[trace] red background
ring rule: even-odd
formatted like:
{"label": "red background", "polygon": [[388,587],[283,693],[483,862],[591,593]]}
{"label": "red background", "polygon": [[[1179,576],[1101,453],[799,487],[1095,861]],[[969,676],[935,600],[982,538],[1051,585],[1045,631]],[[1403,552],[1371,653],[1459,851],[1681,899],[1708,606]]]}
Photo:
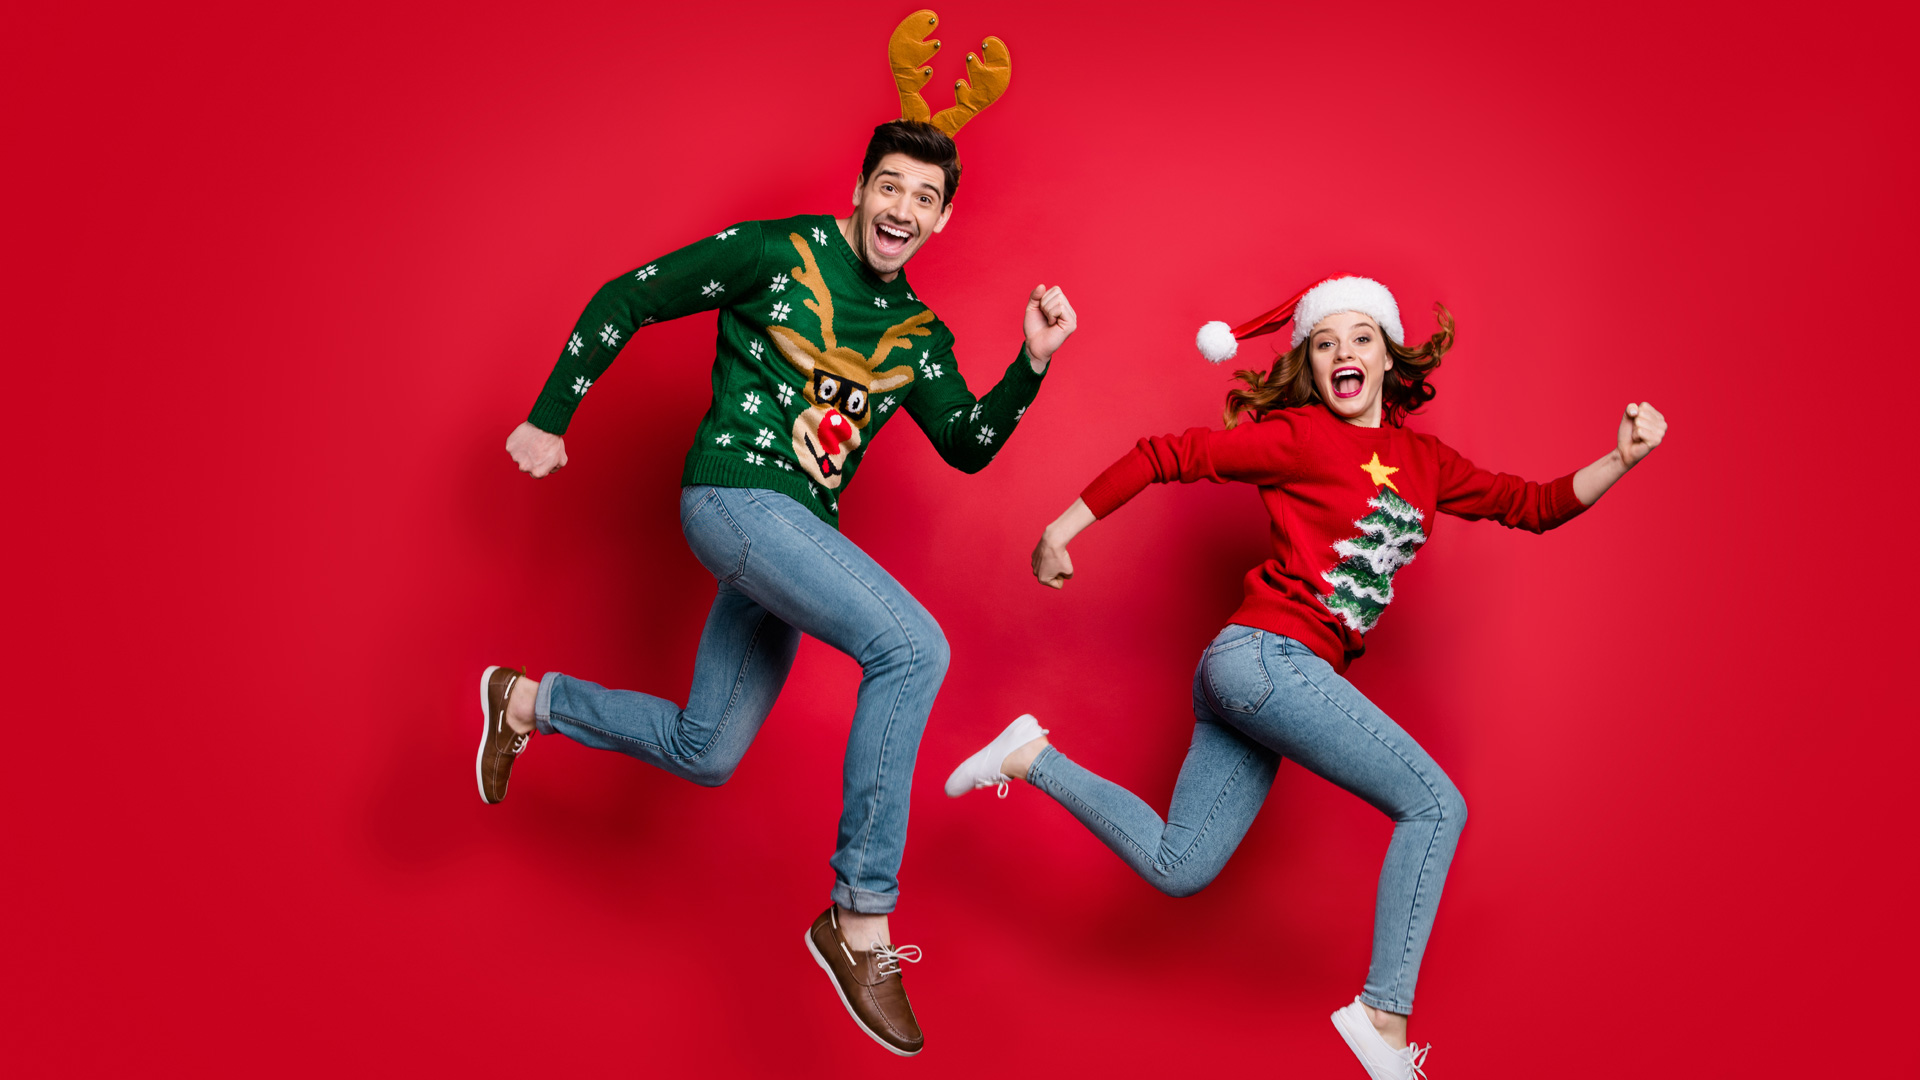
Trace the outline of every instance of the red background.
{"label": "red background", "polygon": [[1063,595],[1035,588],[1024,565],[1037,531],[1135,437],[1214,421],[1226,375],[1191,349],[1199,322],[1248,318],[1330,267],[1358,267],[1392,285],[1417,331],[1438,299],[1460,319],[1437,403],[1416,422],[1484,465],[1548,479],[1604,453],[1623,402],[1649,398],[1672,419],[1670,443],[1584,519],[1546,538],[1449,521],[1414,566],[1353,678],[1447,767],[1474,809],[1423,973],[1414,1038],[1435,1041],[1434,1077],[1834,1074],[1911,1055],[1913,706],[1904,685],[1913,600],[1904,346],[1912,332],[1914,115],[1898,65],[1915,28],[1907,6],[1088,5],[944,4],[939,87],[983,34],[1010,41],[1013,89],[961,137],[968,172],[951,225],[913,264],[981,390],[1016,347],[1022,294],[1036,281],[1065,285],[1083,320],[1008,452],[976,479],[945,469],[909,424],[888,437],[847,504],[846,529],[943,621],[956,657],[923,747],[896,939],[926,948],[909,981],[930,1048],[903,1065],[854,1031],[798,941],[824,899],[855,666],[810,640],[766,729],[730,786],[711,792],[561,739],[538,739],[499,808],[473,794],[474,683],[482,664],[514,662],[682,696],[711,585],[677,534],[679,460],[705,402],[712,315],[646,330],[580,411],[560,478],[532,484],[501,453],[579,309],[600,281],[735,220],[844,209],[866,131],[895,107],[881,52],[908,4],[561,5],[51,6],[6,20],[6,349],[15,421],[5,859],[7,1059],[30,1073],[781,1074],[1037,1072],[1359,1074],[1325,1017],[1360,987],[1386,822],[1364,804],[1289,765],[1235,861],[1196,899],[1159,896],[1043,796],[942,798],[946,770],[1019,711],[1036,711],[1074,757],[1164,806],[1189,732],[1188,677],[1263,546],[1263,516],[1247,488],[1155,489],[1075,545],[1080,576]]}

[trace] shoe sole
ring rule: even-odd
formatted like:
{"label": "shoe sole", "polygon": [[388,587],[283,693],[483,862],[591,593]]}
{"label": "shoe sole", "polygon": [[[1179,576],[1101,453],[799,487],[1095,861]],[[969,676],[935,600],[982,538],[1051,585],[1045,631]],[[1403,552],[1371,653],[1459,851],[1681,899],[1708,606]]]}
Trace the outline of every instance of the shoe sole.
{"label": "shoe sole", "polygon": [[487,741],[492,718],[490,714],[489,687],[491,677],[499,668],[498,664],[486,668],[481,677],[479,689],[482,726],[480,741],[475,760],[476,781],[480,797],[487,805],[495,805],[493,801],[488,799],[484,779],[484,763]]}
{"label": "shoe sole", "polygon": [[899,1049],[874,1032],[861,1018],[851,1005],[839,980],[814,942],[810,928],[802,935],[808,952],[827,976],[841,1002],[859,1029],[884,1048],[897,1056],[908,1057],[916,1056],[921,1050],[908,1051]]}
{"label": "shoe sole", "polygon": [[1342,1017],[1345,1011],[1344,1007],[1330,1016],[1333,1024],[1369,1077],[1373,1080],[1392,1080],[1374,1070],[1367,1060],[1355,1036],[1349,1032],[1347,1025],[1343,1022]]}

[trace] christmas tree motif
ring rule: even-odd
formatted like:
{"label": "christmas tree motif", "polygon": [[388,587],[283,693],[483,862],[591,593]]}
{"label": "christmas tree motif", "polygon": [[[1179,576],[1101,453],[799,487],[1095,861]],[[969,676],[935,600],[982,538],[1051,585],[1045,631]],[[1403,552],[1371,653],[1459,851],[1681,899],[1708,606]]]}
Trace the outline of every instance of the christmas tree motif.
{"label": "christmas tree motif", "polygon": [[1399,470],[1379,465],[1377,453],[1367,469],[1381,486],[1368,504],[1372,512],[1355,522],[1362,535],[1334,543],[1333,548],[1343,560],[1320,576],[1333,588],[1331,593],[1322,597],[1323,603],[1352,629],[1363,634],[1372,628],[1393,598],[1392,581],[1398,570],[1412,561],[1418,548],[1426,542],[1421,511],[1401,498],[1386,473]]}

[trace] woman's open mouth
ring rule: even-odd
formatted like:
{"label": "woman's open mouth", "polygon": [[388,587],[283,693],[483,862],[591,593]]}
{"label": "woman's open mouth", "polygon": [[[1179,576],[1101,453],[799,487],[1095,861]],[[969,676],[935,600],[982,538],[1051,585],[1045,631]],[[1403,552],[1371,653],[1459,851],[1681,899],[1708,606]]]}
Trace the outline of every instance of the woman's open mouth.
{"label": "woman's open mouth", "polygon": [[873,247],[876,253],[889,260],[905,254],[914,234],[911,229],[893,223],[876,221],[873,228]]}
{"label": "woman's open mouth", "polygon": [[1336,398],[1345,399],[1355,397],[1364,389],[1365,377],[1362,368],[1348,366],[1337,369],[1333,372],[1331,383],[1333,393]]}

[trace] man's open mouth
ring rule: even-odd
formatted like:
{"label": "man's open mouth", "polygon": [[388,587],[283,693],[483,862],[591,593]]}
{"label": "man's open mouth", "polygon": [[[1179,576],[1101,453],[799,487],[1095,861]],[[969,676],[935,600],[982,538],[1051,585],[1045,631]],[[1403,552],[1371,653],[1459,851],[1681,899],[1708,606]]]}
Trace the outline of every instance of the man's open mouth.
{"label": "man's open mouth", "polygon": [[1334,396],[1341,399],[1353,398],[1361,392],[1365,384],[1365,377],[1362,368],[1349,366],[1336,369],[1333,373],[1331,382]]}
{"label": "man's open mouth", "polygon": [[873,245],[876,252],[886,258],[893,258],[904,254],[912,240],[914,234],[912,228],[888,222],[876,221],[873,231]]}

